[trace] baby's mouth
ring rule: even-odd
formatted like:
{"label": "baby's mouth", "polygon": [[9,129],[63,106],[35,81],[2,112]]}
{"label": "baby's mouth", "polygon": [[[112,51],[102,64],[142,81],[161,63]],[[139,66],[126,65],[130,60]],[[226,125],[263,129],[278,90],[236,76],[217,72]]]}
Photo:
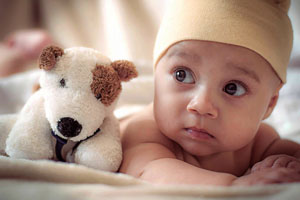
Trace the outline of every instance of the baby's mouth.
{"label": "baby's mouth", "polygon": [[195,139],[207,139],[216,138],[204,129],[199,129],[195,127],[191,127],[189,128],[185,128],[185,129],[189,136],[190,136]]}

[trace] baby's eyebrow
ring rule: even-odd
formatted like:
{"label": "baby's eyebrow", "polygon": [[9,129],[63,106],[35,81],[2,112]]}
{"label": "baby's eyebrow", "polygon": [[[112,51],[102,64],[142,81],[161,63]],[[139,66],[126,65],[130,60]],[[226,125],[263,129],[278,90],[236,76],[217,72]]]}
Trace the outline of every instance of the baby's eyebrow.
{"label": "baby's eyebrow", "polygon": [[174,56],[176,56],[186,59],[196,61],[201,61],[201,57],[195,53],[191,54],[184,51],[178,50],[173,50],[167,53],[167,57],[170,58]]}
{"label": "baby's eyebrow", "polygon": [[186,57],[188,54],[186,52],[174,50],[169,52],[168,52],[167,56],[170,57],[177,56],[182,57]]}
{"label": "baby's eyebrow", "polygon": [[239,73],[241,73],[248,76],[253,79],[257,82],[260,83],[260,80],[256,72],[254,72],[254,71],[241,66],[232,64],[233,63],[229,63],[228,65],[227,63],[227,67],[236,71]]}

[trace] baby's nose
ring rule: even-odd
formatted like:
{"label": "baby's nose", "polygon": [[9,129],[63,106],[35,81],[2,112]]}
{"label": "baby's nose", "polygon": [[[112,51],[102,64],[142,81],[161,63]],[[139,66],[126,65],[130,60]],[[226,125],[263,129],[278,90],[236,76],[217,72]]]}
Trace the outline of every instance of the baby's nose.
{"label": "baby's nose", "polygon": [[187,106],[187,110],[190,112],[195,113],[200,115],[209,117],[213,119],[217,118],[218,116],[218,110],[216,106],[214,104],[213,98],[211,93],[204,91],[193,97]]}

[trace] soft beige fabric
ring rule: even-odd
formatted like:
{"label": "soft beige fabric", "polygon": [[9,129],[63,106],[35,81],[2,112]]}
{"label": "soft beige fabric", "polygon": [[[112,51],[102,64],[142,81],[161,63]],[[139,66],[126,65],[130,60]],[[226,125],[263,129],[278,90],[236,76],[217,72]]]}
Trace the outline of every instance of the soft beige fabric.
{"label": "soft beige fabric", "polygon": [[0,40],[4,39],[8,34],[16,30],[21,29],[26,29],[35,27],[37,24],[37,11],[35,6],[34,5],[34,0],[14,0],[12,1],[0,0],[0,28],[1,26],[0,33]]}
{"label": "soft beige fabric", "polygon": [[242,46],[250,49],[256,52],[266,59],[271,65],[282,81],[286,83],[286,69],[289,62],[293,39],[291,24],[287,12],[290,4],[289,0],[220,0],[177,0],[170,3],[169,8],[162,22],[157,38],[154,51],[154,63],[155,65],[170,46],[180,41],[187,40],[204,40],[220,42]]}
{"label": "soft beige fabric", "polygon": [[96,183],[99,184],[103,183],[109,185],[133,185],[142,183],[142,181],[130,177],[122,174],[113,174],[116,176],[112,176],[113,173],[104,171],[100,171],[80,165],[76,164],[59,162],[48,160],[35,160],[37,161],[22,159],[15,159],[3,156],[0,156],[0,175],[1,179],[19,179],[35,181],[42,181],[60,183],[78,183],[76,184],[85,183],[92,184]]}
{"label": "soft beige fabric", "polygon": [[82,46],[94,48],[102,52],[113,60],[121,59],[125,59],[133,61],[144,60],[151,61],[154,42],[155,38],[166,1],[158,0],[115,0],[111,1],[103,0],[71,0],[67,1],[55,0],[40,0],[41,26],[45,28],[59,43],[65,47]]}
{"label": "soft beige fabric", "polygon": [[131,177],[127,175],[107,172],[94,170],[86,167],[73,164],[69,164],[45,160],[33,161],[29,160],[13,159],[0,156],[0,199],[11,200],[21,199],[26,200],[39,199],[74,200],[78,199],[82,200],[87,199],[91,200],[95,199],[144,199],[142,200],[153,199],[157,200],[164,199],[204,199],[211,200],[216,199],[220,200],[227,199],[246,199],[261,200],[276,199],[280,200],[285,199],[295,199],[299,198],[300,192],[299,190],[300,184],[289,184],[262,186],[246,187],[224,187],[177,185],[153,185]]}
{"label": "soft beige fabric", "polygon": [[0,0],[0,41],[8,34],[19,29],[42,28],[49,32],[55,42],[65,48],[77,46],[83,46],[97,49],[113,60],[121,59],[125,59],[137,62],[152,62],[152,55],[155,38],[160,22],[162,16],[164,12],[166,3],[171,0],[108,0],[47,0],[16,0],[8,1]]}

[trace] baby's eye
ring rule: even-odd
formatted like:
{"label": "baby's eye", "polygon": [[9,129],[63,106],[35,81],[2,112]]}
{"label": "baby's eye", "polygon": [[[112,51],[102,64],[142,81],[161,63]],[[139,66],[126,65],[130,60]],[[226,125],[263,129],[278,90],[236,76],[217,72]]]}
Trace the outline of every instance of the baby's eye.
{"label": "baby's eye", "polygon": [[173,73],[175,74],[173,74],[177,81],[190,84],[195,82],[192,74],[189,70],[185,69],[178,69]]}
{"label": "baby's eye", "polygon": [[223,90],[225,92],[230,95],[235,96],[241,96],[245,94],[246,93],[246,89],[242,84],[234,82],[233,82],[226,84]]}

